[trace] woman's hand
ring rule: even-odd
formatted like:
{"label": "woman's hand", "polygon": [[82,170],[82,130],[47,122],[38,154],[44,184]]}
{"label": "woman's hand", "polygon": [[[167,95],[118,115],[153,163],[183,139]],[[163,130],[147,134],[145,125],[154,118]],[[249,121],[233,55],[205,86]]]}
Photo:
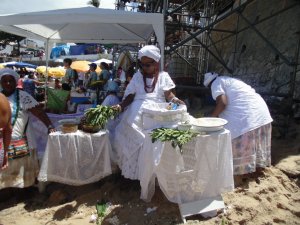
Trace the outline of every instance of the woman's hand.
{"label": "woman's hand", "polygon": [[51,125],[49,125],[48,128],[48,134],[51,133],[56,132],[56,129]]}
{"label": "woman's hand", "polygon": [[119,113],[122,112],[122,108],[120,104],[116,104],[118,105],[113,105],[112,107],[113,109],[118,111]]}
{"label": "woman's hand", "polygon": [[8,155],[7,152],[4,156],[3,160],[3,164],[1,166],[1,170],[5,170],[8,166]]}
{"label": "woman's hand", "polygon": [[173,103],[178,104],[185,105],[185,102],[177,98],[176,98],[172,100]]}
{"label": "woman's hand", "polygon": [[51,133],[57,132],[56,131],[56,129],[52,128],[50,129],[48,129],[48,134]]}
{"label": "woman's hand", "polygon": [[167,101],[170,102],[177,104],[185,105],[185,102],[179,99],[173,94],[171,90],[167,90],[169,91],[165,91],[164,94]]}

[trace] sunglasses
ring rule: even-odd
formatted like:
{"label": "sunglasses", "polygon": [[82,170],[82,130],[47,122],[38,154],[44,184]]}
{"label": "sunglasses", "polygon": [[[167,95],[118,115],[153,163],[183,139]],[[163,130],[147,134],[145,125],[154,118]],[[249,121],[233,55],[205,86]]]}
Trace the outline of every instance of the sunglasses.
{"label": "sunglasses", "polygon": [[154,59],[152,62],[144,63],[140,63],[140,66],[143,68],[149,68],[155,63]]}

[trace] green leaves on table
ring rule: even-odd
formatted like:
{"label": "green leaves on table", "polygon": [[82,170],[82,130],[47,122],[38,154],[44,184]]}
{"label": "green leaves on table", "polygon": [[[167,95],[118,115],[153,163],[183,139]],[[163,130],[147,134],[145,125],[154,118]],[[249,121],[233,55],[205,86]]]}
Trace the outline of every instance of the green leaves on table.
{"label": "green leaves on table", "polygon": [[153,143],[158,140],[162,142],[170,141],[173,148],[179,147],[181,154],[183,145],[187,143],[194,137],[198,135],[198,133],[190,130],[182,130],[167,128],[156,128],[158,129],[153,129],[150,135],[152,139],[152,143]]}
{"label": "green leaves on table", "polygon": [[98,105],[96,108],[91,108],[86,110],[84,116],[84,123],[87,125],[95,126],[99,126],[102,128],[104,128],[106,124],[109,119],[113,119],[119,114],[118,110],[111,108],[113,107],[107,106]]}

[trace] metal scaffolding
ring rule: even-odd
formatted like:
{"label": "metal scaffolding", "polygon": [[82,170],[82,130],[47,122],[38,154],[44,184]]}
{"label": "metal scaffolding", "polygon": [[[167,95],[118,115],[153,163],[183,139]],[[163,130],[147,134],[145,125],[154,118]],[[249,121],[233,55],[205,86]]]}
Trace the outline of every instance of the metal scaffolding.
{"label": "metal scaffolding", "polygon": [[[265,18],[259,18],[253,22],[243,13],[247,6],[258,0],[141,0],[136,2],[145,6],[144,12],[161,13],[165,14],[165,31],[166,35],[165,42],[165,56],[175,61],[174,66],[176,66],[172,74],[176,76],[190,76],[194,77],[197,84],[201,84],[203,75],[208,70],[209,60],[213,58],[230,74],[235,70],[235,58],[237,58],[237,40],[240,33],[250,29],[257,34],[276,55],[287,65],[291,67],[295,72],[297,69],[297,61],[286,56],[267,38],[257,29],[257,25],[281,14],[292,8],[300,6],[300,1],[296,0],[275,12],[273,12]],[[220,49],[216,46],[232,36],[234,39],[233,63],[229,66],[223,58]],[[216,25],[233,15],[237,16],[236,25],[232,30],[221,29],[217,29]],[[223,38],[214,41],[212,37],[215,32],[223,33]],[[239,24],[242,20],[247,26],[240,27]],[[122,2],[121,0],[116,0],[116,5]],[[295,54],[295,59],[299,56]]]}

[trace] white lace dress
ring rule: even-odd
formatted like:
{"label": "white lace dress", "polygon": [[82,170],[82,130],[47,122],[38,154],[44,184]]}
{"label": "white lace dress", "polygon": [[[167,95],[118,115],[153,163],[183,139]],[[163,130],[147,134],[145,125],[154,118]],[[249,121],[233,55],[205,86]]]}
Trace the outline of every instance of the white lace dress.
{"label": "white lace dress", "polygon": [[[9,161],[8,168],[0,172],[0,189],[11,187],[24,188],[33,185],[37,176],[39,170],[37,157],[36,152],[36,147],[31,127],[30,128],[30,121],[27,126],[26,133],[28,144],[30,151],[30,155],[15,159]],[[12,138],[16,138],[23,136],[26,125],[29,119],[29,114],[28,110],[38,105],[38,102],[31,96],[27,93],[20,90],[19,93],[19,109],[16,121],[13,127]],[[16,104],[16,92],[8,97],[12,112],[14,112],[14,107]]]}
{"label": "white lace dress", "polygon": [[[111,136],[111,141],[113,149],[113,158],[118,164],[124,177],[131,179],[138,179],[139,167],[144,165],[138,165],[138,161],[140,150],[142,149],[145,138],[142,127],[141,116],[144,108],[154,103],[166,102],[164,92],[170,90],[176,86],[167,72],[160,72],[154,91],[151,93],[147,93],[144,89],[143,75],[138,71],[133,77],[125,91],[124,98],[130,94],[135,94],[134,100],[125,110],[121,115],[120,119],[115,128],[110,130]],[[148,86],[152,83],[153,79],[147,79],[146,80]]]}

